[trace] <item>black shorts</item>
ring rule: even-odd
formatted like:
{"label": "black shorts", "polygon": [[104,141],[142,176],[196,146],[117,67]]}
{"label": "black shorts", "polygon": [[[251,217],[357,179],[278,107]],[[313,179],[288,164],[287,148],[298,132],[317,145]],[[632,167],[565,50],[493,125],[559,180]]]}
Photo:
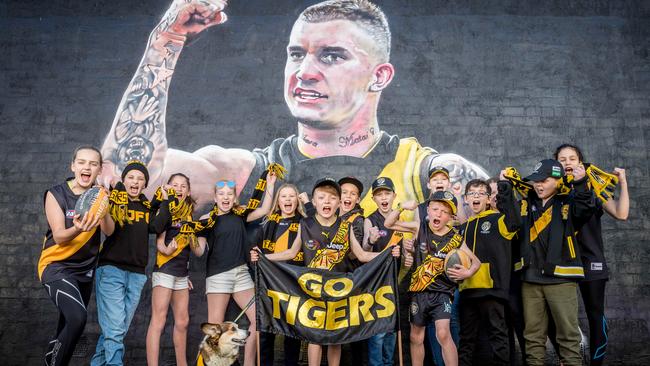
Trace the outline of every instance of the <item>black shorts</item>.
{"label": "black shorts", "polygon": [[452,305],[451,295],[443,292],[429,291],[412,293],[411,301],[409,310],[409,321],[414,324],[420,326],[426,326],[435,322],[436,320],[451,319]]}

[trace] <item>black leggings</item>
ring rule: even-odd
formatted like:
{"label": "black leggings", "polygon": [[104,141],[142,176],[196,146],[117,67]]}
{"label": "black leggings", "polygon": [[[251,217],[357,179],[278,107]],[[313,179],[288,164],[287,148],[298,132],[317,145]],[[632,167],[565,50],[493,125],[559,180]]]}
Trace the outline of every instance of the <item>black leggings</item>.
{"label": "black leggings", "polygon": [[[590,366],[598,366],[602,365],[605,357],[607,342],[608,341],[606,319],[604,313],[605,287],[607,279],[583,281],[578,283],[589,325],[589,334]],[[555,341],[555,330],[553,322],[549,320],[549,330],[548,335],[555,349],[559,350]]]}
{"label": "black leggings", "polygon": [[603,364],[606,351],[607,341],[607,327],[604,312],[605,291],[606,279],[601,280],[583,281],[579,283],[580,290],[589,324],[589,337],[591,366],[599,366]]}
{"label": "black leggings", "polygon": [[87,312],[86,308],[88,304],[92,289],[92,281],[79,281],[73,278],[66,278],[46,283],[44,286],[48,294],[59,310],[59,317],[55,338],[50,341],[45,358],[45,366],[60,365],[68,365],[72,356],[76,345],[83,332],[86,322],[87,316]]}

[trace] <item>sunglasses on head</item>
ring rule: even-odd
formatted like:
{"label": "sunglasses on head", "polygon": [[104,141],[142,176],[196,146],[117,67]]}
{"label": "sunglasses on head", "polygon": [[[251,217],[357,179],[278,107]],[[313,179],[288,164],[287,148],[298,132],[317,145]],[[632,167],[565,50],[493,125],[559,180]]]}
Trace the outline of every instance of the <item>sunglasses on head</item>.
{"label": "sunglasses on head", "polygon": [[235,182],[231,180],[226,180],[228,181],[220,181],[216,182],[216,187],[219,188],[223,188],[227,186],[229,188],[235,188],[236,183]]}

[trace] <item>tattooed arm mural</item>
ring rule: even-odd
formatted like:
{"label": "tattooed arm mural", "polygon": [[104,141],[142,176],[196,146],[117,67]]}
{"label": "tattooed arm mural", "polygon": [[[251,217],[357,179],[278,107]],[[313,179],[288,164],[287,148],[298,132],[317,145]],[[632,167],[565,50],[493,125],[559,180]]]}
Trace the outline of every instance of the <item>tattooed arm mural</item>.
{"label": "tattooed arm mural", "polygon": [[[106,176],[117,175],[130,159],[140,159],[148,165],[152,178],[151,188],[176,171],[187,173],[192,179],[192,194],[204,207],[212,201],[213,183],[220,178],[236,179],[238,189],[250,190],[249,176],[257,177],[270,162],[280,163],[289,170],[287,179],[304,190],[323,175],[354,175],[367,185],[378,176],[388,176],[394,181],[399,200],[424,200],[427,195],[427,174],[430,167],[443,164],[449,171],[453,186],[458,193],[469,179],[488,176],[482,168],[456,154],[441,154],[430,148],[420,146],[415,138],[399,138],[380,129],[377,111],[382,91],[391,84],[395,70],[390,62],[391,38],[386,16],[379,8],[369,2],[349,1],[316,4],[304,10],[293,25],[288,45],[284,79],[284,98],[292,117],[297,123],[297,134],[274,140],[268,147],[251,151],[211,145],[190,153],[168,148],[165,132],[167,97],[173,73],[186,40],[210,27],[225,22],[225,1],[175,0],[151,34],[144,56],[121,102],[103,148],[107,161],[104,172]],[[431,121],[422,121],[421,133],[430,133],[433,128]],[[373,207],[369,193],[362,201],[362,207]]]}
{"label": "tattooed arm mural", "polygon": [[168,148],[166,136],[166,112],[169,88],[173,73],[186,40],[211,26],[217,25],[226,21],[226,15],[223,11],[226,1],[195,1],[175,0],[160,22],[151,32],[145,53],[131,82],[123,96],[110,131],[105,140],[102,150],[106,160],[103,172],[105,181],[110,181],[111,177],[118,175],[129,160],[138,159],[147,164],[151,177],[150,190],[165,181],[172,173],[182,172],[192,177],[193,190],[200,206],[204,206],[212,201],[212,185],[221,175],[236,179],[241,187],[245,183],[254,165],[254,160],[251,152],[239,149],[226,149],[216,146],[209,146],[191,153]]}

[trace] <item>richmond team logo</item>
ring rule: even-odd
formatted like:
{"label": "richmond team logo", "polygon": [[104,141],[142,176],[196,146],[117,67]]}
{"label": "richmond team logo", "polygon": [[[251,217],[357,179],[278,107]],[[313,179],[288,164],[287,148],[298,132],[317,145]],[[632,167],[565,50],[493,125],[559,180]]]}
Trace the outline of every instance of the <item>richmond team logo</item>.
{"label": "richmond team logo", "polygon": [[383,185],[385,182],[385,178],[381,177],[377,179],[377,184],[379,185]]}
{"label": "richmond team logo", "polygon": [[445,191],[444,194],[444,199],[448,200],[452,200],[453,198],[453,196],[451,192],[447,191]]}
{"label": "richmond team logo", "polygon": [[311,250],[316,250],[320,248],[320,244],[318,241],[309,239],[311,240],[306,241],[305,244],[306,247]]}
{"label": "richmond team logo", "polygon": [[484,234],[488,234],[490,233],[491,223],[486,221],[481,226],[481,233]]}
{"label": "richmond team logo", "polygon": [[412,302],[410,306],[410,312],[412,315],[416,315],[419,311],[419,307],[417,303],[413,302]]}

